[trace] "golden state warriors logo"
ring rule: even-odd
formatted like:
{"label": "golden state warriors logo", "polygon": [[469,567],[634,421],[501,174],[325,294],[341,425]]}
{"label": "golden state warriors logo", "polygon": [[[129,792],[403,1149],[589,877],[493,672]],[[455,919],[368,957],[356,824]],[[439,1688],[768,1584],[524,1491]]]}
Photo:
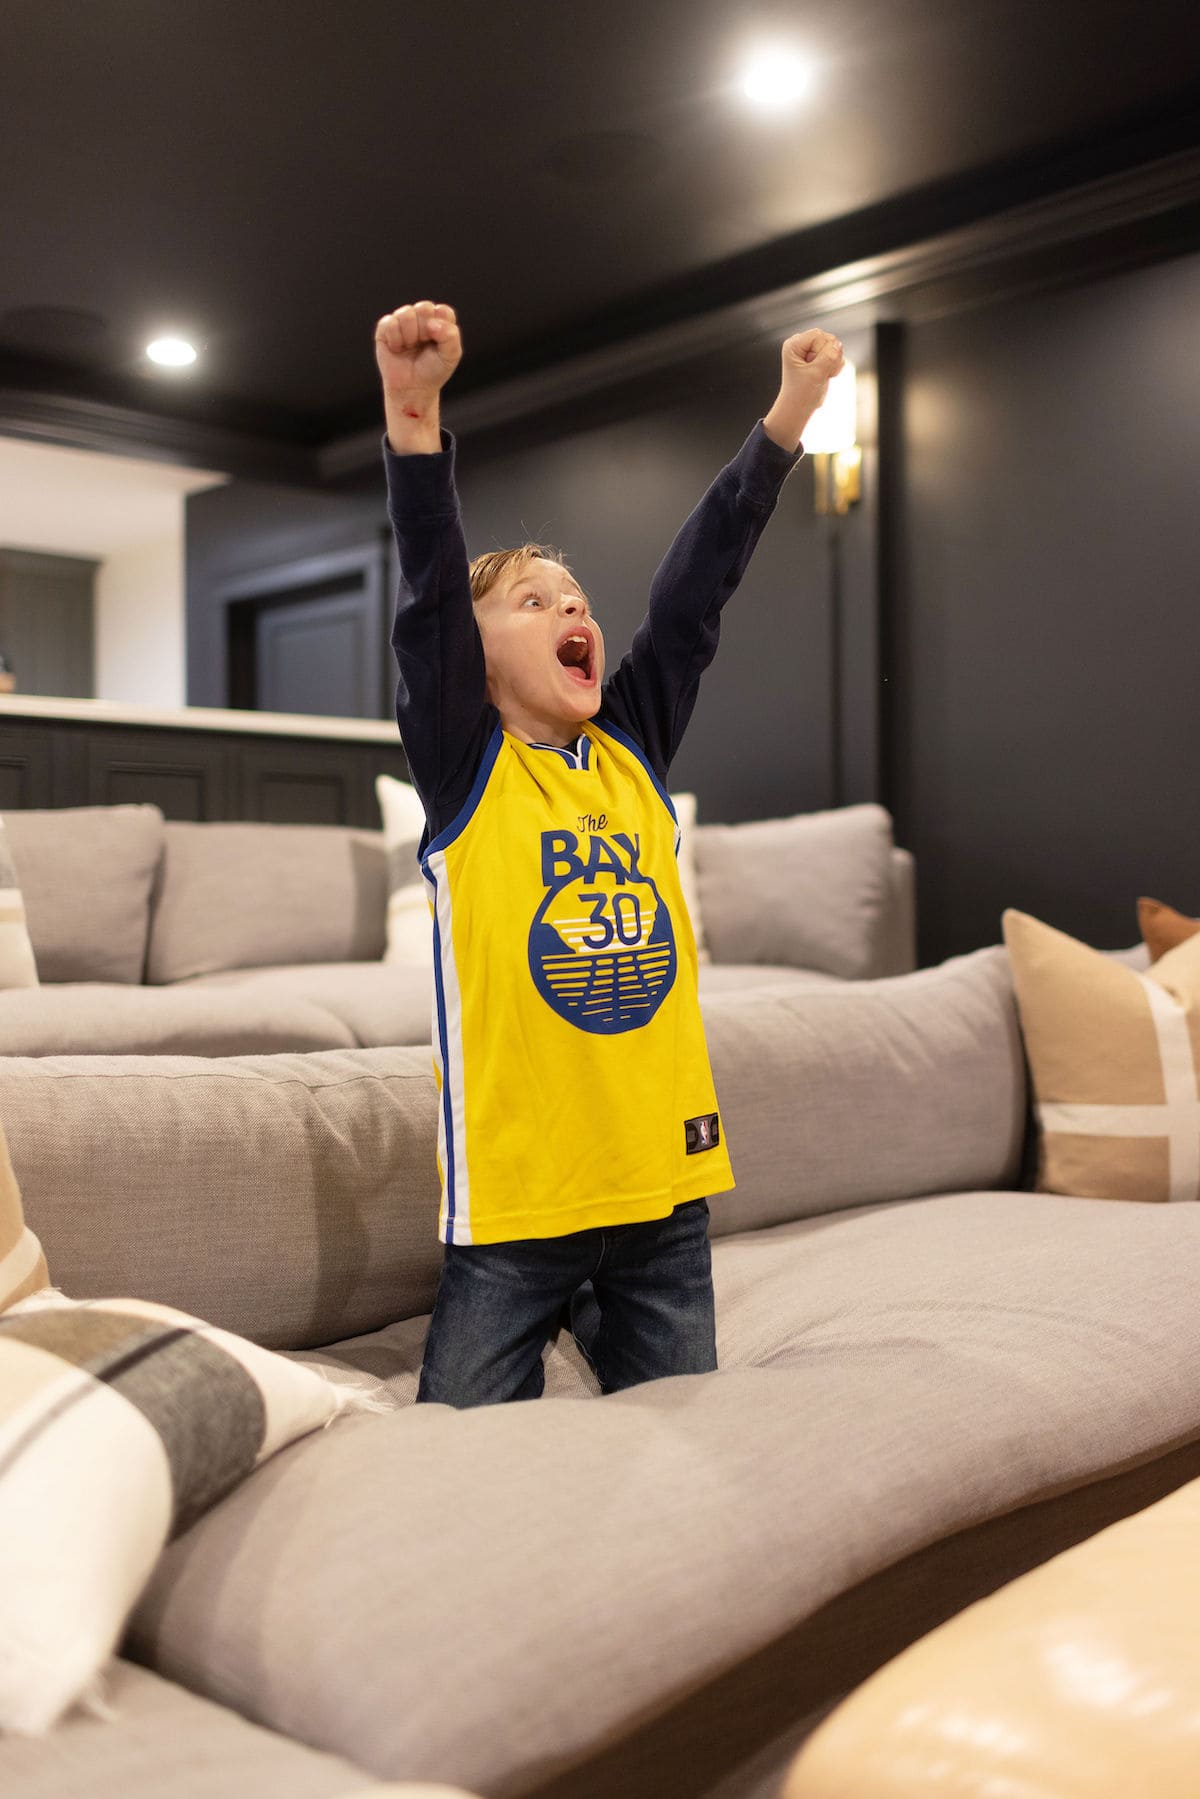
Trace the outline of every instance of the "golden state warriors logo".
{"label": "golden state warriors logo", "polygon": [[676,972],[676,947],[671,917],[654,883],[639,867],[640,837],[618,832],[580,836],[570,831],[542,832],[542,881],[548,891],[533,920],[529,938],[529,962],[535,985],[557,1015],[588,1033],[609,1034],[636,1030],[650,1021],[673,986]]}

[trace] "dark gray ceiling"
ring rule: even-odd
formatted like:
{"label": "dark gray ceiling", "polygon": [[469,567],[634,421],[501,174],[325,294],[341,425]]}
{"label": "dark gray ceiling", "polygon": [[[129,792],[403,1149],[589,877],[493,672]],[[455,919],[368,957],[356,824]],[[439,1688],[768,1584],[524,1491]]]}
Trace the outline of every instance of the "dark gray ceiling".
{"label": "dark gray ceiling", "polygon": [[[0,54],[0,427],[9,428],[29,395],[107,406],[208,431],[217,427],[285,449],[309,448],[368,427],[377,415],[371,329],[379,312],[412,298],[448,299],[459,308],[468,354],[456,386],[463,392],[886,250],[1045,194],[1200,142],[1200,7],[1195,0],[845,0],[837,7],[667,0],[523,0],[383,6],[348,0],[4,0]],[[763,38],[790,42],[819,63],[811,98],[783,119],[754,115],[731,88],[745,50]],[[195,335],[203,361],[186,377],[153,372],[141,355],[149,334],[168,325]]]}

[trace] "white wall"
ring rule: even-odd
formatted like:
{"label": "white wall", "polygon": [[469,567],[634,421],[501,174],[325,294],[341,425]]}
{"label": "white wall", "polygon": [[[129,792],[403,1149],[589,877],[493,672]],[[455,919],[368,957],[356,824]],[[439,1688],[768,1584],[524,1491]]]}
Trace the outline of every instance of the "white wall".
{"label": "white wall", "polygon": [[8,547],[96,558],[100,562],[95,581],[95,697],[161,707],[182,707],[186,690],[185,650],[184,496],[222,483],[225,475],[121,456],[34,443],[0,436],[0,544]]}
{"label": "white wall", "polygon": [[185,704],[183,497],[176,497],[177,524],[164,535],[111,553],[101,564],[95,581],[95,693],[97,698],[173,707]]}

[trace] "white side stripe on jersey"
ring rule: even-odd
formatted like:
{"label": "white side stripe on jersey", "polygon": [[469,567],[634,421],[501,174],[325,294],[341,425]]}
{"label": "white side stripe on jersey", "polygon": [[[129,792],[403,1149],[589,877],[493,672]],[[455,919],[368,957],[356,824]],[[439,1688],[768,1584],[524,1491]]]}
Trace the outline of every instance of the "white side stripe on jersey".
{"label": "white side stripe on jersey", "polygon": [[441,1221],[443,1241],[456,1244],[471,1244],[469,1173],[467,1166],[461,997],[454,954],[452,930],[452,904],[444,850],[427,854],[424,871],[434,898],[436,1021],[434,1051],[442,1083],[439,1111],[438,1150],[445,1176],[445,1215]]}

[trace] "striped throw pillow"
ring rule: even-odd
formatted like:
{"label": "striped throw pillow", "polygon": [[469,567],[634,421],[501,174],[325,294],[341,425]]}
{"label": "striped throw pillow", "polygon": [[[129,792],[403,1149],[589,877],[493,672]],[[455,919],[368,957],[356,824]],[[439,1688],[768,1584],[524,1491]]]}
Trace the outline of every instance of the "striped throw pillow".
{"label": "striped throw pillow", "polygon": [[25,907],[3,818],[0,818],[0,989],[22,988],[40,985],[32,945],[27,926]]}
{"label": "striped throw pillow", "polygon": [[287,1443],[327,1422],[343,1409],[379,1409],[321,1374],[168,1307],[130,1299],[73,1302],[53,1290],[22,1301],[0,1316],[0,1728],[40,1735],[92,1688],[165,1544]]}
{"label": "striped throw pillow", "polygon": [[20,1299],[48,1286],[49,1277],[40,1242],[24,1220],[20,1190],[12,1166],[6,1139],[0,1129],[0,1313]]}
{"label": "striped throw pillow", "polygon": [[1146,972],[1134,969],[1025,914],[1009,909],[1002,916],[1020,1022],[1032,1079],[1037,1130],[1037,1171],[1033,1190],[1077,1196],[1155,1202],[1200,1200],[1200,933],[1160,956]]}

